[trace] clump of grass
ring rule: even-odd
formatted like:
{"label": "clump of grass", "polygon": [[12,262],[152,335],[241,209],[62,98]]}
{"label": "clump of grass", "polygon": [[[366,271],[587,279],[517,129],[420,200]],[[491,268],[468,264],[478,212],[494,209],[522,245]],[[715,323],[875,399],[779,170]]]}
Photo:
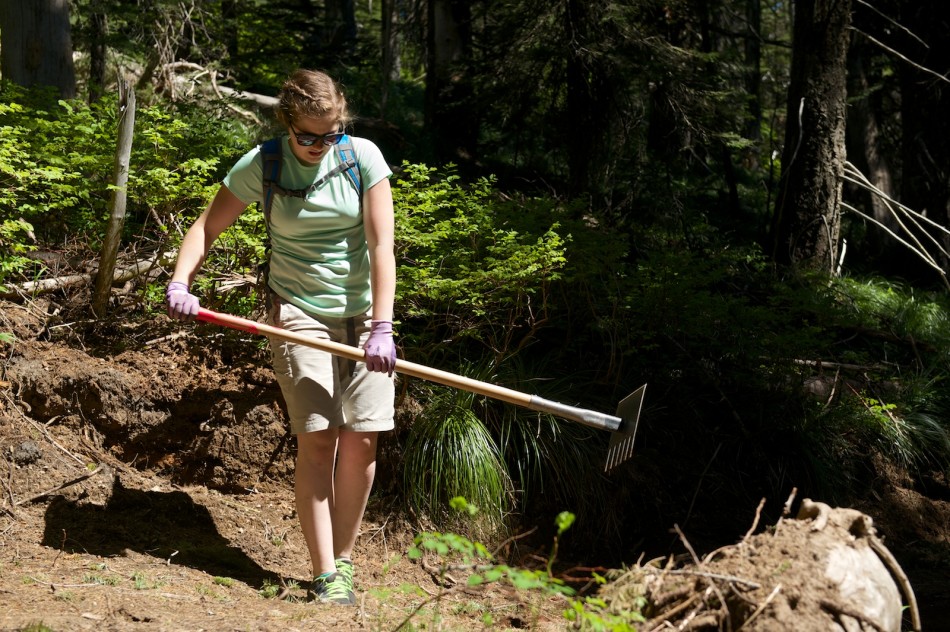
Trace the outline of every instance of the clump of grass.
{"label": "clump of grass", "polygon": [[482,537],[504,528],[504,518],[512,504],[512,484],[494,438],[473,410],[475,396],[470,393],[431,388],[429,404],[413,423],[404,448],[403,482],[409,504],[415,511],[428,516],[443,526],[463,526],[444,510],[451,499],[458,496],[465,497],[480,510],[477,517],[463,525]]}

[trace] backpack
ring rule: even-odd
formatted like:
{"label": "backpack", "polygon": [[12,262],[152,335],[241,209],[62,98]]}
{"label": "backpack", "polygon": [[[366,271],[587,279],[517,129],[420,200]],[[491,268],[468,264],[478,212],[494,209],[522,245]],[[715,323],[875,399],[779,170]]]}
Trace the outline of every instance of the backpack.
{"label": "backpack", "polygon": [[262,144],[260,153],[263,163],[263,178],[264,200],[262,207],[268,239],[265,248],[265,258],[259,269],[258,288],[261,294],[269,299],[270,292],[267,291],[267,273],[269,268],[270,248],[270,216],[274,195],[285,195],[305,199],[309,194],[322,186],[331,178],[344,173],[358,194],[361,209],[363,196],[361,173],[350,136],[344,135],[339,143],[334,146],[334,150],[341,163],[320,179],[304,189],[286,189],[280,185],[280,176],[282,165],[282,145],[281,138],[272,138]]}

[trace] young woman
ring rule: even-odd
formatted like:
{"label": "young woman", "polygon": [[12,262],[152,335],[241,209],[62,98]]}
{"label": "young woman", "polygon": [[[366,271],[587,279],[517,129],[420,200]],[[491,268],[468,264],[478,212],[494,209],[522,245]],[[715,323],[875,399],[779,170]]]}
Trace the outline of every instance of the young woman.
{"label": "young woman", "polygon": [[[355,363],[303,345],[271,340],[273,366],[287,406],[292,430],[297,439],[295,490],[297,511],[313,567],[311,598],[326,602],[354,605],[352,555],[374,477],[378,432],[393,429],[394,389],[392,374],[396,359],[392,325],[395,279],[393,203],[389,180],[392,173],[378,148],[368,139],[350,138],[362,178],[362,197],[343,172],[330,177],[303,197],[274,195],[268,221],[272,247],[267,275],[270,296],[267,322],[291,331],[363,347],[365,362]],[[282,85],[277,116],[289,134],[280,138],[282,152],[281,187],[287,190],[307,189],[342,163],[334,149],[350,119],[344,95],[334,81],[322,72],[298,70]],[[232,168],[209,206],[186,233],[166,295],[169,316],[182,320],[192,320],[198,313],[198,300],[188,289],[215,239],[253,202],[264,202],[262,149],[258,146],[243,156]]]}

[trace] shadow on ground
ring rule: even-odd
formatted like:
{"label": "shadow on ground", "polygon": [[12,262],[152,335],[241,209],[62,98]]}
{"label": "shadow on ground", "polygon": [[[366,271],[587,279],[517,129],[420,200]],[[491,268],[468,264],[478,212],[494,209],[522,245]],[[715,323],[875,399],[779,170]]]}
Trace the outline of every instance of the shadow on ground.
{"label": "shadow on ground", "polygon": [[278,575],[261,567],[245,553],[219,534],[211,515],[206,508],[194,502],[188,494],[178,491],[167,492],[145,491],[124,488],[116,477],[110,499],[104,506],[60,496],[52,498],[45,515],[43,545],[69,552],[79,552],[106,557],[122,555],[130,550],[164,560],[171,564],[185,566],[216,576],[232,578],[253,586],[262,587],[265,583],[278,584],[282,581]]}

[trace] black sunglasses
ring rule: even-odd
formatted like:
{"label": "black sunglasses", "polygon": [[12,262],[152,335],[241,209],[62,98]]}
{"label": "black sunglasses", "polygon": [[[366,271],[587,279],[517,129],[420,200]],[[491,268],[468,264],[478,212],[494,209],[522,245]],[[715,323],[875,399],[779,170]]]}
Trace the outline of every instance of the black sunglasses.
{"label": "black sunglasses", "polygon": [[295,137],[298,144],[307,147],[311,146],[318,142],[322,142],[324,145],[331,146],[339,143],[345,134],[341,131],[331,133],[322,135],[310,134],[301,134],[296,131],[291,123],[290,128]]}

